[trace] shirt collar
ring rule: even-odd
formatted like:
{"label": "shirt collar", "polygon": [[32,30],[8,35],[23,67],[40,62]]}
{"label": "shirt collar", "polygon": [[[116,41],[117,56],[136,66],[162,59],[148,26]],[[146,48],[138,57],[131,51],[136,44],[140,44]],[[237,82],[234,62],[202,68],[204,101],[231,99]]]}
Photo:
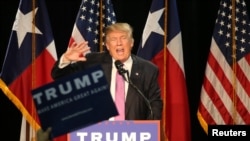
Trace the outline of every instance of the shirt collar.
{"label": "shirt collar", "polygon": [[[129,58],[123,63],[124,65],[125,70],[126,69],[131,68],[132,64],[133,61],[131,56],[129,56]],[[116,61],[113,57],[112,59],[113,63],[113,67],[115,67],[116,69],[114,62]]]}

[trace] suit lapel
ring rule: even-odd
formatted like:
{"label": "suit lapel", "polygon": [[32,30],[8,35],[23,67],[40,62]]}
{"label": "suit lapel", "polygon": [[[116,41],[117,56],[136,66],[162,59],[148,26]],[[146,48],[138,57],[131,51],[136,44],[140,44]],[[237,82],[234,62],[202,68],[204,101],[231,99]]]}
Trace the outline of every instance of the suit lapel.
{"label": "suit lapel", "polygon": [[[133,63],[132,66],[131,71],[130,78],[133,84],[137,85],[140,82],[137,82],[141,80],[139,78],[140,74],[140,65],[137,60],[136,57],[132,56]],[[126,99],[126,104],[125,106],[126,114],[130,111],[132,103],[137,101],[137,99],[135,99],[135,95],[137,95],[136,91],[133,87],[129,85]]]}

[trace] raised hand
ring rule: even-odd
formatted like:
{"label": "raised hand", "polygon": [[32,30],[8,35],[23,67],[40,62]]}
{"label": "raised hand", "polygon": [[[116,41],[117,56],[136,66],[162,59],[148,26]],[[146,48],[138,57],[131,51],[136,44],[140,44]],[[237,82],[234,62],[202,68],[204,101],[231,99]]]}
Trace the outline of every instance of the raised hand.
{"label": "raised hand", "polygon": [[84,41],[77,44],[76,42],[75,42],[71,44],[63,55],[64,56],[63,58],[63,62],[81,61],[86,61],[85,54],[88,54],[86,53],[90,52],[90,47],[88,47],[88,42],[86,41]]}

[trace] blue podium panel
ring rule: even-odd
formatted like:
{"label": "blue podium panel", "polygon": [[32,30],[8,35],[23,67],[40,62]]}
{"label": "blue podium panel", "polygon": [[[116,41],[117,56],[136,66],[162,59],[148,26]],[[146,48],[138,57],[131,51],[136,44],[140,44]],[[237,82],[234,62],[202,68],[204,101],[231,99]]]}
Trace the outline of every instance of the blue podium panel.
{"label": "blue podium panel", "polygon": [[70,133],[69,136],[70,140],[68,141],[160,141],[160,121],[158,120],[132,120],[128,121],[104,121],[75,131]]}

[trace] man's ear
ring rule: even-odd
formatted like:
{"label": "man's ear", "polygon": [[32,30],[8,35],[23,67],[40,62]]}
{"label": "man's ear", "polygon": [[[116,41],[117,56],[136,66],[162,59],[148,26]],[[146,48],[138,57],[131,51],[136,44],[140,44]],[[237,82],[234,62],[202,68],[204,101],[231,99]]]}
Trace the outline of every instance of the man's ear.
{"label": "man's ear", "polygon": [[134,44],[134,39],[132,39],[131,44],[131,48],[133,48]]}
{"label": "man's ear", "polygon": [[106,45],[105,44],[106,50],[110,51],[109,50],[109,47]]}

